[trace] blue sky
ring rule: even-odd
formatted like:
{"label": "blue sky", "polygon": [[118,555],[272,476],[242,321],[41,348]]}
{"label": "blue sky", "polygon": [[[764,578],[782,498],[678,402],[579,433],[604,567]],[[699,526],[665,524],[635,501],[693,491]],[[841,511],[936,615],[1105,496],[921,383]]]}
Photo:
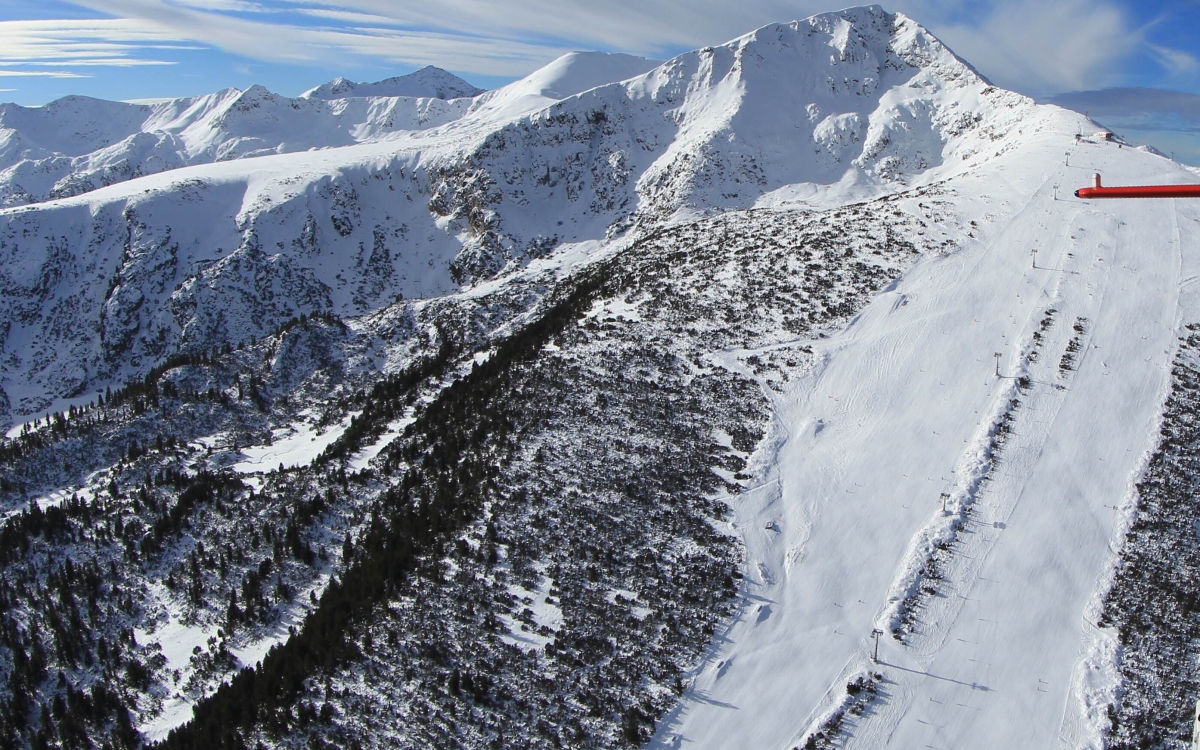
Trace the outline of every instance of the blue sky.
{"label": "blue sky", "polygon": [[[662,58],[703,45],[719,43],[766,23],[791,20],[838,7],[839,2],[764,0],[345,0],[6,0],[0,6],[0,100],[35,106],[69,93],[119,99],[183,96],[258,83],[288,96],[340,75],[356,80],[376,80],[432,64],[453,71],[480,87],[491,88],[523,75],[574,49],[617,51]],[[1125,1],[1117,0],[899,0],[883,6],[913,16],[996,83],[1042,99],[1066,92],[1120,87],[1166,89],[1200,96],[1200,0]],[[1185,148],[1193,140],[1200,160],[1199,120],[1165,118]]]}

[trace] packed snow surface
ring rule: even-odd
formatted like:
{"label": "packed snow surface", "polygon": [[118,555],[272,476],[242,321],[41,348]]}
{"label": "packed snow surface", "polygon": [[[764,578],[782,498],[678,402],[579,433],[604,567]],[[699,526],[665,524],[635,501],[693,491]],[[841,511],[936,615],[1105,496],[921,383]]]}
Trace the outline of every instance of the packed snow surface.
{"label": "packed snow surface", "polygon": [[[956,192],[960,220],[979,224],[979,235],[956,253],[923,259],[838,335],[820,342],[821,365],[775,401],[777,438],[760,450],[762,484],[732,501],[747,549],[744,615],[720,636],[678,709],[660,725],[654,747],[783,748],[803,744],[842,703],[849,678],[867,671],[881,674],[879,697],[860,716],[846,715],[842,728],[846,748],[995,748],[1100,747],[1101,712],[1113,689],[1112,646],[1096,629],[1097,597],[1121,538],[1130,491],[1154,442],[1180,323],[1200,317],[1195,281],[1200,277],[1200,205],[1177,201],[1081,201],[1070,194],[1098,170],[1111,185],[1181,182],[1192,176],[1178,165],[1155,154],[1048,132],[1031,136],[1020,152],[946,184]],[[918,584],[914,576],[935,541],[961,513],[965,523],[903,642],[892,637],[898,605]],[[995,440],[997,417],[1011,411],[1011,431],[999,445]],[[872,630],[881,629],[878,664],[872,664]]]}

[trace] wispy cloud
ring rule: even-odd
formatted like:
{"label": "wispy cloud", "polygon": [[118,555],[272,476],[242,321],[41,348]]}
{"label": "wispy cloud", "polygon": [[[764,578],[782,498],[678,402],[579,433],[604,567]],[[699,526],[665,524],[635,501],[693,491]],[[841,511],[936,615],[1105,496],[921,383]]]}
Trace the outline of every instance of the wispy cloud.
{"label": "wispy cloud", "polygon": [[[479,33],[465,33],[414,22],[404,14],[381,12],[355,7],[355,3],[329,3],[317,8],[307,3],[277,3],[270,7],[275,15],[263,20],[215,12],[208,7],[231,5],[225,0],[189,0],[187,7],[159,0],[75,0],[76,4],[122,18],[135,20],[173,39],[200,42],[258,61],[281,63],[325,63],[357,56],[380,61],[418,65],[432,64],[462,71],[486,72],[493,75],[521,75],[571,49],[548,38],[516,39],[484,30]],[[267,12],[262,6],[255,4],[255,12]],[[313,24],[313,20],[330,22]]]}
{"label": "wispy cloud", "polygon": [[951,24],[942,29],[940,36],[998,84],[1036,95],[1066,90],[1101,87],[1115,82],[1121,73],[1120,61],[1128,58],[1143,42],[1142,36],[1119,7],[1109,2],[1085,0],[1061,0],[1051,3],[1034,0],[1016,0],[995,5],[990,13],[971,24]]}
{"label": "wispy cloud", "polygon": [[[177,36],[135,19],[89,19],[85,20],[54,20],[0,21],[0,65],[9,66],[93,67],[104,66],[123,67],[173,64],[174,61],[138,56],[149,50],[179,49],[185,46],[177,43]],[[23,75],[48,75],[48,72],[26,71]],[[53,77],[74,77],[62,71]]]}
{"label": "wispy cloud", "polygon": [[1185,51],[1152,44],[1146,44],[1147,50],[1164,69],[1171,75],[1193,75],[1200,71],[1200,59]]}
{"label": "wispy cloud", "polygon": [[[132,58],[110,58],[88,59],[72,59],[66,62],[72,67],[116,67],[121,68],[151,66],[167,66],[179,64],[175,61]],[[33,66],[60,66],[63,61],[30,61],[22,64]]]}
{"label": "wispy cloud", "polygon": [[[414,65],[431,64],[461,72],[501,76],[519,76],[572,49],[599,49],[660,57],[722,41],[767,23],[802,18],[830,7],[829,0],[688,0],[443,0],[419,2],[412,0],[68,0],[74,4],[111,18],[106,21],[62,22],[9,22],[47,25],[22,27],[0,24],[0,64],[14,65],[18,60],[75,60],[170,59],[150,45],[202,44],[260,62],[348,66],[357,61]],[[897,0],[888,5],[915,17],[999,84],[1034,94],[1119,84],[1113,65],[1139,51],[1154,56],[1166,70],[1200,71],[1200,61],[1188,51],[1152,46],[1116,0],[996,0]]]}
{"label": "wispy cloud", "polygon": [[1117,88],[1103,90],[1071,92],[1053,97],[1048,101],[1101,118],[1120,118],[1124,124],[1135,123],[1142,130],[1155,129],[1155,124],[1168,126],[1162,129],[1200,132],[1200,95],[1168,90],[1140,88]]}
{"label": "wispy cloud", "polygon": [[260,3],[243,0],[175,0],[175,4],[200,10],[233,12],[256,13],[271,12],[271,8]]}
{"label": "wispy cloud", "polygon": [[33,77],[56,78],[84,78],[88,76],[71,71],[48,71],[26,70],[8,70],[0,69],[0,77]]}
{"label": "wispy cloud", "polygon": [[401,26],[404,24],[396,19],[381,15],[355,11],[337,10],[326,8],[301,8],[296,11],[305,16],[343,22],[349,24],[383,26]]}

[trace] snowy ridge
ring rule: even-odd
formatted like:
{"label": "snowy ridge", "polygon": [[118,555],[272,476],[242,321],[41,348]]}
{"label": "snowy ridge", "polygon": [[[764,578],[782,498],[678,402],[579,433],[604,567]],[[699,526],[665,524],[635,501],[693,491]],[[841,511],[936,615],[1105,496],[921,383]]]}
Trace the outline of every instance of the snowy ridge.
{"label": "snowy ridge", "polygon": [[340,77],[304,92],[300,98],[331,100],[354,97],[399,97],[448,99],[476,97],[485,90],[477,88],[460,78],[437,67],[430,65],[407,75],[395,77],[372,83],[356,83]]}
{"label": "snowy ridge", "polygon": [[439,98],[379,97],[328,101],[278,96],[257,85],[243,91],[231,89],[200,97],[172,100],[151,105],[110,102],[69,96],[36,109],[0,104],[0,205],[21,205],[77,195],[138,177],[193,165],[273,154],[343,146],[379,139],[395,132],[417,130],[453,120],[468,110],[470,100],[448,102]]}
{"label": "snowy ridge", "polygon": [[472,121],[490,122],[515,118],[585,90],[643,73],[659,62],[627,55],[572,52],[522,80],[489,93],[432,66],[412,74],[371,84],[355,84],[342,78],[289,99],[257,86],[147,104],[111,102],[72,95],[35,109],[9,104],[0,105],[0,205],[22,205],[76,195],[130,179],[196,164],[357,144],[446,124],[470,114]]}
{"label": "snowy ridge", "polygon": [[520,80],[494,91],[482,95],[472,104],[471,113],[476,119],[503,120],[521,116],[530,112],[543,109],[558,101],[603,85],[637,77],[661,65],[661,61],[618,53],[584,52],[571,52]]}

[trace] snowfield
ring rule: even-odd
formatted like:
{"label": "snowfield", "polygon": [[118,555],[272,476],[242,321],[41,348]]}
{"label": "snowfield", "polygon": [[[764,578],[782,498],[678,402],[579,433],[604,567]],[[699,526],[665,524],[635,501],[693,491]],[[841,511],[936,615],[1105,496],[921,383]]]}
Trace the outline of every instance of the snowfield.
{"label": "snowfield", "polygon": [[[1103,747],[1104,707],[1115,697],[1114,634],[1097,629],[1098,601],[1130,515],[1131,491],[1154,444],[1180,324],[1200,316],[1195,284],[1200,256],[1200,206],[1181,201],[1081,201],[1062,188],[1084,184],[1096,170],[1112,185],[1187,182],[1193,175],[1165,158],[1111,144],[1080,143],[1061,131],[1043,133],[976,173],[946,183],[962,223],[978,223],[979,237],[948,257],[923,259],[840,333],[820,343],[821,366],[775,401],[775,435],[758,457],[763,484],[734,503],[747,552],[744,616],[725,631],[678,708],[662,723],[653,747],[799,747],[846,698],[846,680],[863,671],[882,674],[878,696],[861,715],[846,717],[844,747],[948,748]],[[954,542],[909,635],[894,637],[897,603],[918,585],[912,569],[925,565],[935,539]],[[1011,431],[1001,447],[992,447],[998,414],[1012,410]],[[1081,348],[1068,368],[1059,365],[1082,320]],[[878,665],[871,662],[874,628],[882,629]],[[941,512],[940,494],[950,494],[947,517]],[[956,537],[946,532],[950,520],[962,525]],[[1040,326],[1048,310],[1055,310],[1048,330]]]}

